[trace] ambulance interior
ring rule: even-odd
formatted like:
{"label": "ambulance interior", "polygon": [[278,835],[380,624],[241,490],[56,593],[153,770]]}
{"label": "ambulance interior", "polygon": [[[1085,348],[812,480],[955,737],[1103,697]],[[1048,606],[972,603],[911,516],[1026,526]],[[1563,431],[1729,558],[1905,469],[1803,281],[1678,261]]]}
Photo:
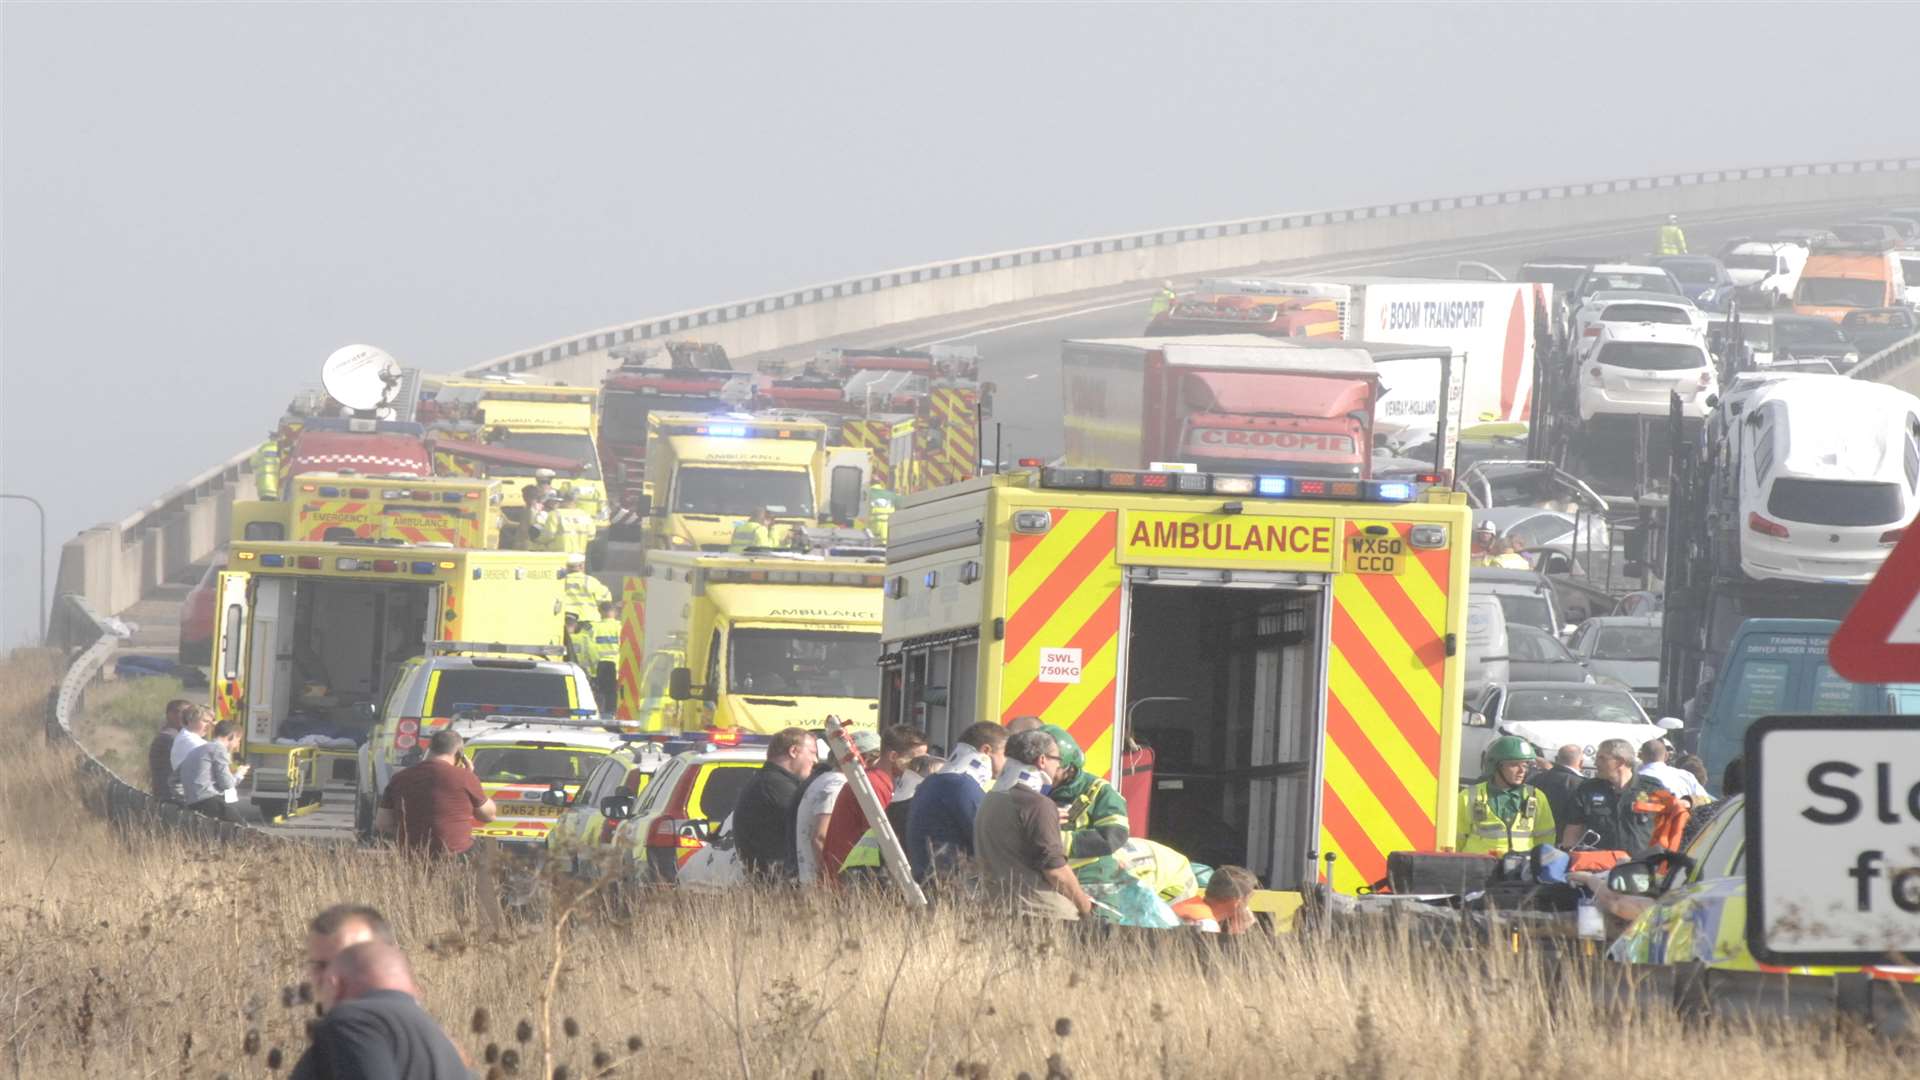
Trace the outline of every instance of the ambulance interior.
{"label": "ambulance interior", "polygon": [[1245,865],[1272,889],[1294,889],[1310,884],[1318,833],[1314,793],[1320,745],[1322,589],[1220,584],[1215,574],[1212,583],[1155,581],[1141,575],[1129,582],[1129,657],[1124,686],[1133,738],[1156,752],[1148,836],[1206,865]]}
{"label": "ambulance interior", "polygon": [[363,742],[371,731],[380,697],[402,662],[423,653],[438,588],[428,583],[367,581],[338,578],[260,577],[256,583],[251,646],[250,709],[269,709],[276,743],[286,744],[317,735],[329,745]]}

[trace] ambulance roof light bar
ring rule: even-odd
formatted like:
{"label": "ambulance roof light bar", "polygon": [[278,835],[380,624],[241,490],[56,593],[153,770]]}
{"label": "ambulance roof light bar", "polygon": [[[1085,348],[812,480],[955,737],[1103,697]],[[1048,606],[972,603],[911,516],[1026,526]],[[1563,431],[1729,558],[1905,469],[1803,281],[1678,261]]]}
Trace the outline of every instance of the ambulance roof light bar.
{"label": "ambulance roof light bar", "polygon": [[1234,495],[1295,500],[1325,500],[1371,502],[1412,502],[1420,489],[1416,483],[1404,481],[1385,481],[1275,475],[1255,475],[1049,467],[1040,470],[1040,487],[1052,489],[1091,490],[1145,493]]}
{"label": "ambulance roof light bar", "polygon": [[436,641],[428,644],[428,655],[448,655],[466,653],[518,654],[560,658],[564,659],[568,655],[565,646],[554,644],[516,644],[492,642]]}

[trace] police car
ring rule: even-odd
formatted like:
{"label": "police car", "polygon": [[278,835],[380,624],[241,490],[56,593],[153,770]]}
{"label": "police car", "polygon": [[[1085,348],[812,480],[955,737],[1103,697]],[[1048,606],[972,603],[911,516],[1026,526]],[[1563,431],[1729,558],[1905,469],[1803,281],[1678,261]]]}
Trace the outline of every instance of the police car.
{"label": "police car", "polygon": [[545,846],[549,831],[580,794],[588,778],[610,754],[627,747],[626,737],[616,728],[607,728],[588,716],[572,719],[493,712],[476,719],[456,721],[455,727],[466,739],[465,752],[484,791],[496,804],[496,819],[475,828],[474,836],[508,843]]}

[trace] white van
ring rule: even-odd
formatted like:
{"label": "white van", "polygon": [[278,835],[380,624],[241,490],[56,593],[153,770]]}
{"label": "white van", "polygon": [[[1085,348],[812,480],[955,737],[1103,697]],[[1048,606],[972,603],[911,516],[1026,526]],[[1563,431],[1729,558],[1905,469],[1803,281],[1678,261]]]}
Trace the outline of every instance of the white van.
{"label": "white van", "polygon": [[1477,592],[1469,595],[1463,701],[1471,703],[1479,700],[1487,688],[1507,684],[1510,680],[1509,635],[1504,609],[1498,597],[1489,593]]}
{"label": "white van", "polygon": [[1746,396],[1737,424],[1739,483],[1738,523],[1740,567],[1748,578],[1862,585],[1873,577],[1920,508],[1920,398],[1894,387],[1848,379],[1806,377],[1773,379]]}
{"label": "white van", "polygon": [[1733,245],[1723,252],[1721,259],[1736,287],[1736,297],[1745,305],[1758,304],[1769,308],[1783,305],[1792,297],[1809,255],[1808,247],[1800,244],[1780,241],[1745,241]]}
{"label": "white van", "polygon": [[1598,340],[1580,361],[1579,414],[1584,423],[1598,416],[1668,416],[1670,393],[1680,395],[1684,417],[1699,420],[1707,414],[1707,399],[1717,391],[1717,373],[1705,346],[1703,331],[1691,325],[1681,326],[1656,323],[1602,323]]}

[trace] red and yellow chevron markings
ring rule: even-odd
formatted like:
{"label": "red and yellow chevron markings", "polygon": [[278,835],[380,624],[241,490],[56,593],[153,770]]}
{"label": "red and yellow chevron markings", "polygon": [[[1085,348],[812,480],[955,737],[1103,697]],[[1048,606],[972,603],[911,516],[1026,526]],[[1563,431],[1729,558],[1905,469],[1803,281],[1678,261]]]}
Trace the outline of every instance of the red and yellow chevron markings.
{"label": "red and yellow chevron markings", "polygon": [[1385,525],[1401,538],[1405,555],[1399,573],[1337,573],[1334,578],[1320,850],[1337,852],[1333,884],[1336,890],[1349,893],[1386,876],[1385,854],[1398,850],[1432,850],[1436,845],[1436,808],[1438,804],[1450,551],[1415,549],[1408,540],[1410,522],[1347,522],[1348,539],[1370,525]]}
{"label": "red and yellow chevron markings", "polygon": [[[1052,509],[1053,526],[1044,535],[1014,534],[1010,537],[1006,631],[1002,677],[1002,723],[1023,715],[1034,715],[1068,730],[1085,750],[1088,768],[1103,775],[1109,772],[1116,711],[1120,618],[1123,572],[1116,560],[1116,511]],[[1038,666],[1042,649],[1079,649],[1081,668],[1077,682],[1042,681]]]}

